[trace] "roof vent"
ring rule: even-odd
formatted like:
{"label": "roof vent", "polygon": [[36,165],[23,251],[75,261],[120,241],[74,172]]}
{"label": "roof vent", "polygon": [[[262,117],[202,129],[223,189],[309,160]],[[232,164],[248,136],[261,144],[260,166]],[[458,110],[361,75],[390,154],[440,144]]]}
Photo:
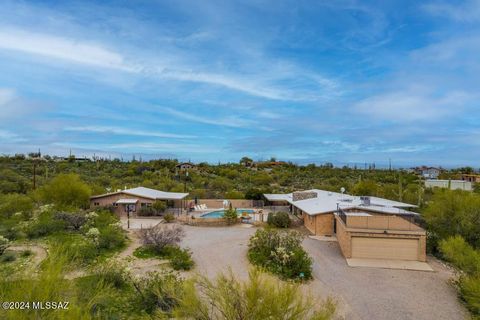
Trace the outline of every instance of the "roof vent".
{"label": "roof vent", "polygon": [[366,206],[370,206],[371,202],[371,200],[369,196],[361,196],[360,199],[362,203],[362,205]]}

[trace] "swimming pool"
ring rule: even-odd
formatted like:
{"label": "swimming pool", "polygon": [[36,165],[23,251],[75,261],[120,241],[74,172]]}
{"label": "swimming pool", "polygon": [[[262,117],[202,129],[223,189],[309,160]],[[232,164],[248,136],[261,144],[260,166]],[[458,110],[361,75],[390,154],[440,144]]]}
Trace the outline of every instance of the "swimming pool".
{"label": "swimming pool", "polygon": [[[218,210],[210,212],[209,212],[202,215],[199,217],[206,218],[223,218],[223,217],[225,210]],[[254,213],[254,210],[250,209],[236,209],[237,213],[239,216],[243,214],[243,213],[252,214]]]}

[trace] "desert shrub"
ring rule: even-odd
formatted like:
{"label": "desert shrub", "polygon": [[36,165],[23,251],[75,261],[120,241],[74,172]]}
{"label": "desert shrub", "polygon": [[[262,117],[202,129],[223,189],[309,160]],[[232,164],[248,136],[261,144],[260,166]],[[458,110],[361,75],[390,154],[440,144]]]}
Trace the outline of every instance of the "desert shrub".
{"label": "desert shrub", "polygon": [[256,231],[255,235],[250,238],[248,256],[250,262],[280,276],[285,279],[298,279],[296,280],[309,279],[312,277],[312,260],[301,246],[303,236],[299,233],[295,231],[286,232],[282,231],[261,229]]}
{"label": "desert shrub", "polygon": [[141,207],[138,211],[138,215],[141,216],[153,216],[157,214],[156,210],[154,208],[147,206],[143,206],[145,207]]}
{"label": "desert shrub", "polygon": [[110,250],[119,249],[125,246],[126,240],[125,235],[123,231],[120,227],[116,226],[106,226],[108,227],[101,228],[98,243],[100,249]]}
{"label": "desert shrub", "polygon": [[14,252],[9,251],[4,253],[0,256],[0,262],[6,263],[15,261],[16,260],[16,256]]}
{"label": "desert shrub", "polygon": [[58,220],[53,218],[53,213],[49,211],[45,211],[40,213],[36,220],[32,221],[26,228],[26,233],[29,238],[37,238],[49,235],[64,230],[66,223],[62,220]]}
{"label": "desert shrub", "polygon": [[139,280],[134,283],[135,288],[138,292],[137,298],[141,309],[146,311],[147,313],[151,314],[157,311],[167,315],[171,313],[178,304],[179,299],[182,295],[183,287],[183,280],[174,273],[165,271],[161,272],[149,273],[146,277]]}
{"label": "desert shrub", "polygon": [[21,213],[24,218],[29,218],[34,208],[33,202],[31,198],[25,195],[19,194],[8,194],[4,195],[0,195],[0,218],[8,218],[12,217],[16,213]]}
{"label": "desert shrub", "polygon": [[153,227],[140,230],[139,235],[142,244],[146,246],[150,246],[156,250],[157,252],[161,252],[165,246],[170,245],[177,245],[182,240],[185,235],[185,233],[182,227],[178,225],[174,225],[170,226],[166,225],[158,225]]}
{"label": "desert shrub", "polygon": [[80,234],[73,234],[59,233],[49,237],[50,247],[53,254],[48,257],[56,255],[65,258],[65,264],[80,265],[86,265],[92,262],[99,256],[100,252],[95,244]]}
{"label": "desert shrub", "polygon": [[274,213],[270,212],[268,215],[267,219],[267,223],[272,226],[274,226],[280,228],[287,228],[290,226],[291,222],[289,215],[287,212],[280,212]]}
{"label": "desert shrub", "polygon": [[228,208],[230,209],[224,211],[223,216],[223,217],[226,221],[228,225],[235,224],[237,221],[238,223],[238,214],[236,210],[232,208]]}
{"label": "desert shrub", "polygon": [[77,174],[59,174],[43,187],[39,189],[38,193],[39,193],[41,199],[46,203],[51,203],[63,210],[70,210],[78,208],[83,208],[88,206],[91,191],[89,186],[83,182]]}
{"label": "desert shrub", "polygon": [[2,236],[0,236],[0,256],[3,255],[3,254],[8,247],[9,245],[9,240],[6,238]]}
{"label": "desert shrub", "polygon": [[170,263],[173,269],[176,270],[189,270],[193,267],[194,263],[194,262],[191,257],[191,253],[190,250],[177,247],[175,247],[175,249],[171,251],[169,255]]}
{"label": "desert shrub", "polygon": [[257,270],[252,270],[249,274],[249,279],[245,282],[238,281],[231,271],[228,275],[219,275],[213,282],[205,277],[201,277],[194,281],[187,282],[184,287],[184,292],[174,313],[177,318],[186,319],[223,319],[227,320],[246,319],[256,320],[271,319],[285,320],[289,319],[322,320],[332,319],[335,312],[335,305],[331,300],[321,301],[315,300],[310,296],[305,296],[297,284],[285,283],[262,274]]}
{"label": "desert shrub", "polygon": [[470,275],[480,274],[480,251],[476,250],[469,245],[461,236],[455,236],[441,241],[439,246],[442,254],[445,259],[453,264],[457,267],[465,272]]}
{"label": "desert shrub", "polygon": [[60,220],[65,222],[65,227],[68,229],[74,230],[78,230],[86,223],[86,219],[85,214],[80,213],[58,212],[54,214],[54,219]]}
{"label": "desert shrub", "polygon": [[166,202],[161,200],[157,200],[152,204],[152,208],[158,213],[162,213],[166,210],[167,206]]}
{"label": "desert shrub", "polygon": [[163,217],[166,223],[170,223],[174,221],[175,219],[174,215],[172,213],[168,213],[163,216]]}
{"label": "desert shrub", "polygon": [[21,257],[28,257],[33,255],[33,252],[30,250],[25,250],[21,252]]}
{"label": "desert shrub", "polygon": [[127,287],[129,283],[130,274],[126,270],[126,268],[122,265],[112,261],[101,264],[95,268],[92,274],[96,280],[105,284],[111,285],[113,287],[117,289],[121,289]]}
{"label": "desert shrub", "polygon": [[465,301],[467,307],[472,314],[474,319],[480,319],[480,274],[475,276],[466,276],[461,278],[459,282],[459,286],[461,298]]}

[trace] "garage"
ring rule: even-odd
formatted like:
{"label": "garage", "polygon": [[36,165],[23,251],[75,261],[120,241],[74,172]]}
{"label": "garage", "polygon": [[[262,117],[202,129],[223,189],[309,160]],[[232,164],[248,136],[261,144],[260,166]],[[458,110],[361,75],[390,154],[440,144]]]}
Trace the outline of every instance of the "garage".
{"label": "garage", "polygon": [[352,249],[352,258],[384,259],[399,260],[419,260],[419,239],[393,238],[366,237],[351,237]]}

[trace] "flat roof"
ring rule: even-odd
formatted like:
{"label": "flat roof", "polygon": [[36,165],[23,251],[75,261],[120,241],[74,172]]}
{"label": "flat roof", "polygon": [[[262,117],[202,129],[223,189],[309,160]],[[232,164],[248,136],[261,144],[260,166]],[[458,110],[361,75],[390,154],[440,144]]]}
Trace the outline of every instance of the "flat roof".
{"label": "flat roof", "polygon": [[342,209],[351,209],[366,210],[388,214],[407,215],[417,215],[417,213],[408,211],[402,208],[412,208],[417,206],[405,203],[376,197],[370,197],[370,205],[365,205],[360,196],[356,196],[316,189],[301,191],[302,192],[316,193],[317,197],[301,200],[293,201],[292,193],[286,194],[265,194],[264,196],[271,201],[277,201],[284,200],[310,215],[322,214],[336,211],[338,207]]}

